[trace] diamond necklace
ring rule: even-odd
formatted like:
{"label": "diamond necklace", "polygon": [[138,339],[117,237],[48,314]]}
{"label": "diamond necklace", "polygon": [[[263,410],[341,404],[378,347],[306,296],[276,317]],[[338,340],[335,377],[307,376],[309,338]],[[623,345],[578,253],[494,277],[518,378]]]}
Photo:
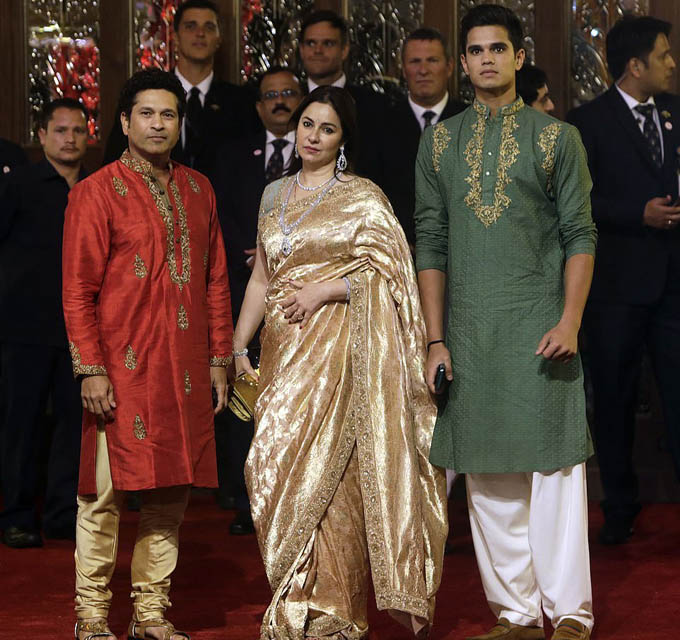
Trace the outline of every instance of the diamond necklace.
{"label": "diamond necklace", "polygon": [[288,237],[300,224],[317,206],[329,190],[337,181],[334,176],[312,203],[300,216],[297,220],[289,225],[284,222],[285,215],[295,181],[291,180],[285,199],[282,205],[279,217],[279,225],[284,237],[282,241],[281,250],[284,256],[287,257],[292,253],[292,246]]}
{"label": "diamond necklace", "polygon": [[305,186],[301,184],[300,180],[301,170],[296,173],[295,180],[297,185],[301,190],[306,191],[315,191],[321,188],[331,181],[335,177],[334,175],[324,182],[316,186]]}

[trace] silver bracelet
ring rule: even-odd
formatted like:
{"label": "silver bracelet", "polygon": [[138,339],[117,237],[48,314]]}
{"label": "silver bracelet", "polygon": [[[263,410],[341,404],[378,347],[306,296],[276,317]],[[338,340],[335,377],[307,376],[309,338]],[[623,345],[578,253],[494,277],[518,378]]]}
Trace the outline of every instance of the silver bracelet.
{"label": "silver bracelet", "polygon": [[248,351],[247,347],[242,350],[238,351],[233,351],[233,357],[235,358],[247,356],[249,352]]}
{"label": "silver bracelet", "polygon": [[348,302],[350,301],[351,291],[351,284],[349,278],[345,276],[342,279],[344,282],[346,286],[346,296],[345,301]]}

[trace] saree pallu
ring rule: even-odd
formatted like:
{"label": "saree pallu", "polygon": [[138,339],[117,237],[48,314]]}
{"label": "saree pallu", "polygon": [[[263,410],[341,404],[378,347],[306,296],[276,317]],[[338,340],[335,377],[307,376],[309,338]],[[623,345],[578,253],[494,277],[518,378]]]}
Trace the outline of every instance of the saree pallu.
{"label": "saree pallu", "polygon": [[[437,411],[424,380],[426,340],[413,264],[406,240],[385,196],[371,181],[360,178],[336,184],[288,237],[293,252],[284,256],[279,218],[291,177],[269,184],[262,198],[257,243],[264,248],[269,276],[260,366],[260,395],[255,408],[256,431],[245,468],[253,518],[267,574],[274,595],[262,625],[261,640],[296,640],[311,637],[360,639],[367,635],[365,608],[369,565],[378,609],[386,610],[416,632],[426,633],[433,619],[435,597],[440,581],[447,527],[445,477],[427,461]],[[305,283],[329,281],[347,276],[351,282],[350,303],[328,303],[316,312],[304,329],[285,320],[280,304],[295,291],[290,281]],[[285,214],[288,226],[300,218],[316,199],[314,195],[289,205]]]}

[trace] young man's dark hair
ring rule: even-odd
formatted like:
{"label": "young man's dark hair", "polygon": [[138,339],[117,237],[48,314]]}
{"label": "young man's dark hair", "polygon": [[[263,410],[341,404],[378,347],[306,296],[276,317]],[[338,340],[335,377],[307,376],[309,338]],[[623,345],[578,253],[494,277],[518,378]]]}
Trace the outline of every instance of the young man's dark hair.
{"label": "young man's dark hair", "polygon": [[333,11],[329,10],[319,10],[311,13],[305,18],[302,24],[300,32],[300,41],[304,41],[306,29],[310,26],[323,22],[329,22],[332,26],[340,31],[341,39],[341,45],[346,45],[349,36],[347,24],[343,18]]}
{"label": "young man's dark hair", "polygon": [[217,18],[218,24],[221,24],[221,17],[217,6],[215,2],[211,0],[187,0],[180,4],[175,13],[173,22],[173,26],[176,32],[178,30],[184,13],[189,9],[207,9],[213,11]]}
{"label": "young man's dark hair", "polygon": [[541,69],[526,62],[523,67],[516,73],[516,88],[517,94],[521,96],[525,104],[531,106],[538,98],[538,93],[541,88],[547,84],[547,74]]}
{"label": "young man's dark hair", "polygon": [[42,111],[40,121],[40,128],[47,129],[48,122],[51,120],[55,111],[60,108],[64,108],[72,110],[80,110],[85,117],[86,123],[89,119],[89,113],[85,106],[77,100],[72,98],[58,98],[46,104]]}
{"label": "young man's dark hair", "polygon": [[273,65],[267,69],[258,77],[257,82],[258,94],[263,81],[266,77],[274,75],[280,73],[288,73],[292,75],[299,81],[295,73],[294,69],[290,67],[279,65]]}
{"label": "young man's dark hair", "polygon": [[147,90],[166,90],[176,95],[178,112],[180,122],[184,115],[186,107],[185,93],[180,81],[175,74],[155,68],[136,72],[126,82],[121,91],[118,106],[119,113],[124,113],[128,118],[136,101],[137,94]]}
{"label": "young man's dark hair", "polygon": [[521,22],[515,13],[509,9],[500,5],[490,4],[483,4],[472,8],[463,18],[461,22],[461,44],[464,54],[467,47],[467,38],[469,31],[476,27],[487,26],[499,26],[503,27],[507,30],[509,39],[513,47],[515,54],[523,47],[523,30]]}
{"label": "young man's dark hair", "polygon": [[626,15],[615,23],[608,33],[606,39],[606,54],[609,70],[615,81],[621,78],[630,59],[637,58],[647,65],[649,55],[654,48],[658,35],[662,34],[668,37],[671,30],[671,24],[665,21],[648,16],[638,16]]}
{"label": "young man's dark hair", "polygon": [[441,44],[447,59],[451,58],[451,53],[447,41],[444,37],[441,32],[434,28],[426,27],[421,27],[408,34],[404,41],[402,48],[402,59],[407,45],[411,41],[416,40],[439,41]]}

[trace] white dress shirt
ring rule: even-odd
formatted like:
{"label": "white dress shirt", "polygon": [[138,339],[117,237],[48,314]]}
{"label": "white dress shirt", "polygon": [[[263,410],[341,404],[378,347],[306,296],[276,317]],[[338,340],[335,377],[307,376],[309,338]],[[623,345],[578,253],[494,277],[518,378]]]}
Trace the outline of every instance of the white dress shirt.
{"label": "white dress shirt", "polygon": [[[344,88],[346,84],[346,75],[343,73],[337,80],[332,83],[332,87],[333,86],[341,88]],[[308,89],[309,93],[310,93],[319,86],[309,78],[307,80]]]}
{"label": "white dress shirt", "polygon": [[[173,71],[180,81],[185,91],[187,100],[189,99],[191,91],[195,86],[199,89],[199,99],[201,103],[201,107],[205,105],[205,99],[208,92],[214,76],[214,72],[211,71],[198,85],[193,85],[181,74],[177,68]],[[182,125],[181,138],[182,146],[184,146],[185,140],[185,120],[183,120]]]}
{"label": "white dress shirt", "polygon": [[439,120],[443,111],[445,108],[449,98],[448,92],[447,91],[442,100],[432,107],[423,107],[415,103],[412,99],[410,93],[408,97],[408,101],[422,131],[425,127],[425,121],[422,115],[427,111],[433,111],[435,114],[431,121],[432,125],[436,124]]}
{"label": "white dress shirt", "polygon": [[615,86],[631,111],[637,122],[642,133],[644,133],[644,125],[645,117],[634,108],[640,104],[650,104],[655,106],[653,114],[653,118],[660,136],[661,156],[662,163],[664,159],[664,151],[663,134],[658,111],[653,96],[650,96],[648,100],[644,103],[641,103],[636,99],[625,92],[617,85]]}
{"label": "white dress shirt", "polygon": [[[284,173],[288,167],[289,167],[295,143],[295,131],[291,131],[282,137],[290,143],[285,145],[282,150]],[[265,169],[274,151],[273,141],[280,139],[268,130],[266,132],[266,140],[264,164]]]}

